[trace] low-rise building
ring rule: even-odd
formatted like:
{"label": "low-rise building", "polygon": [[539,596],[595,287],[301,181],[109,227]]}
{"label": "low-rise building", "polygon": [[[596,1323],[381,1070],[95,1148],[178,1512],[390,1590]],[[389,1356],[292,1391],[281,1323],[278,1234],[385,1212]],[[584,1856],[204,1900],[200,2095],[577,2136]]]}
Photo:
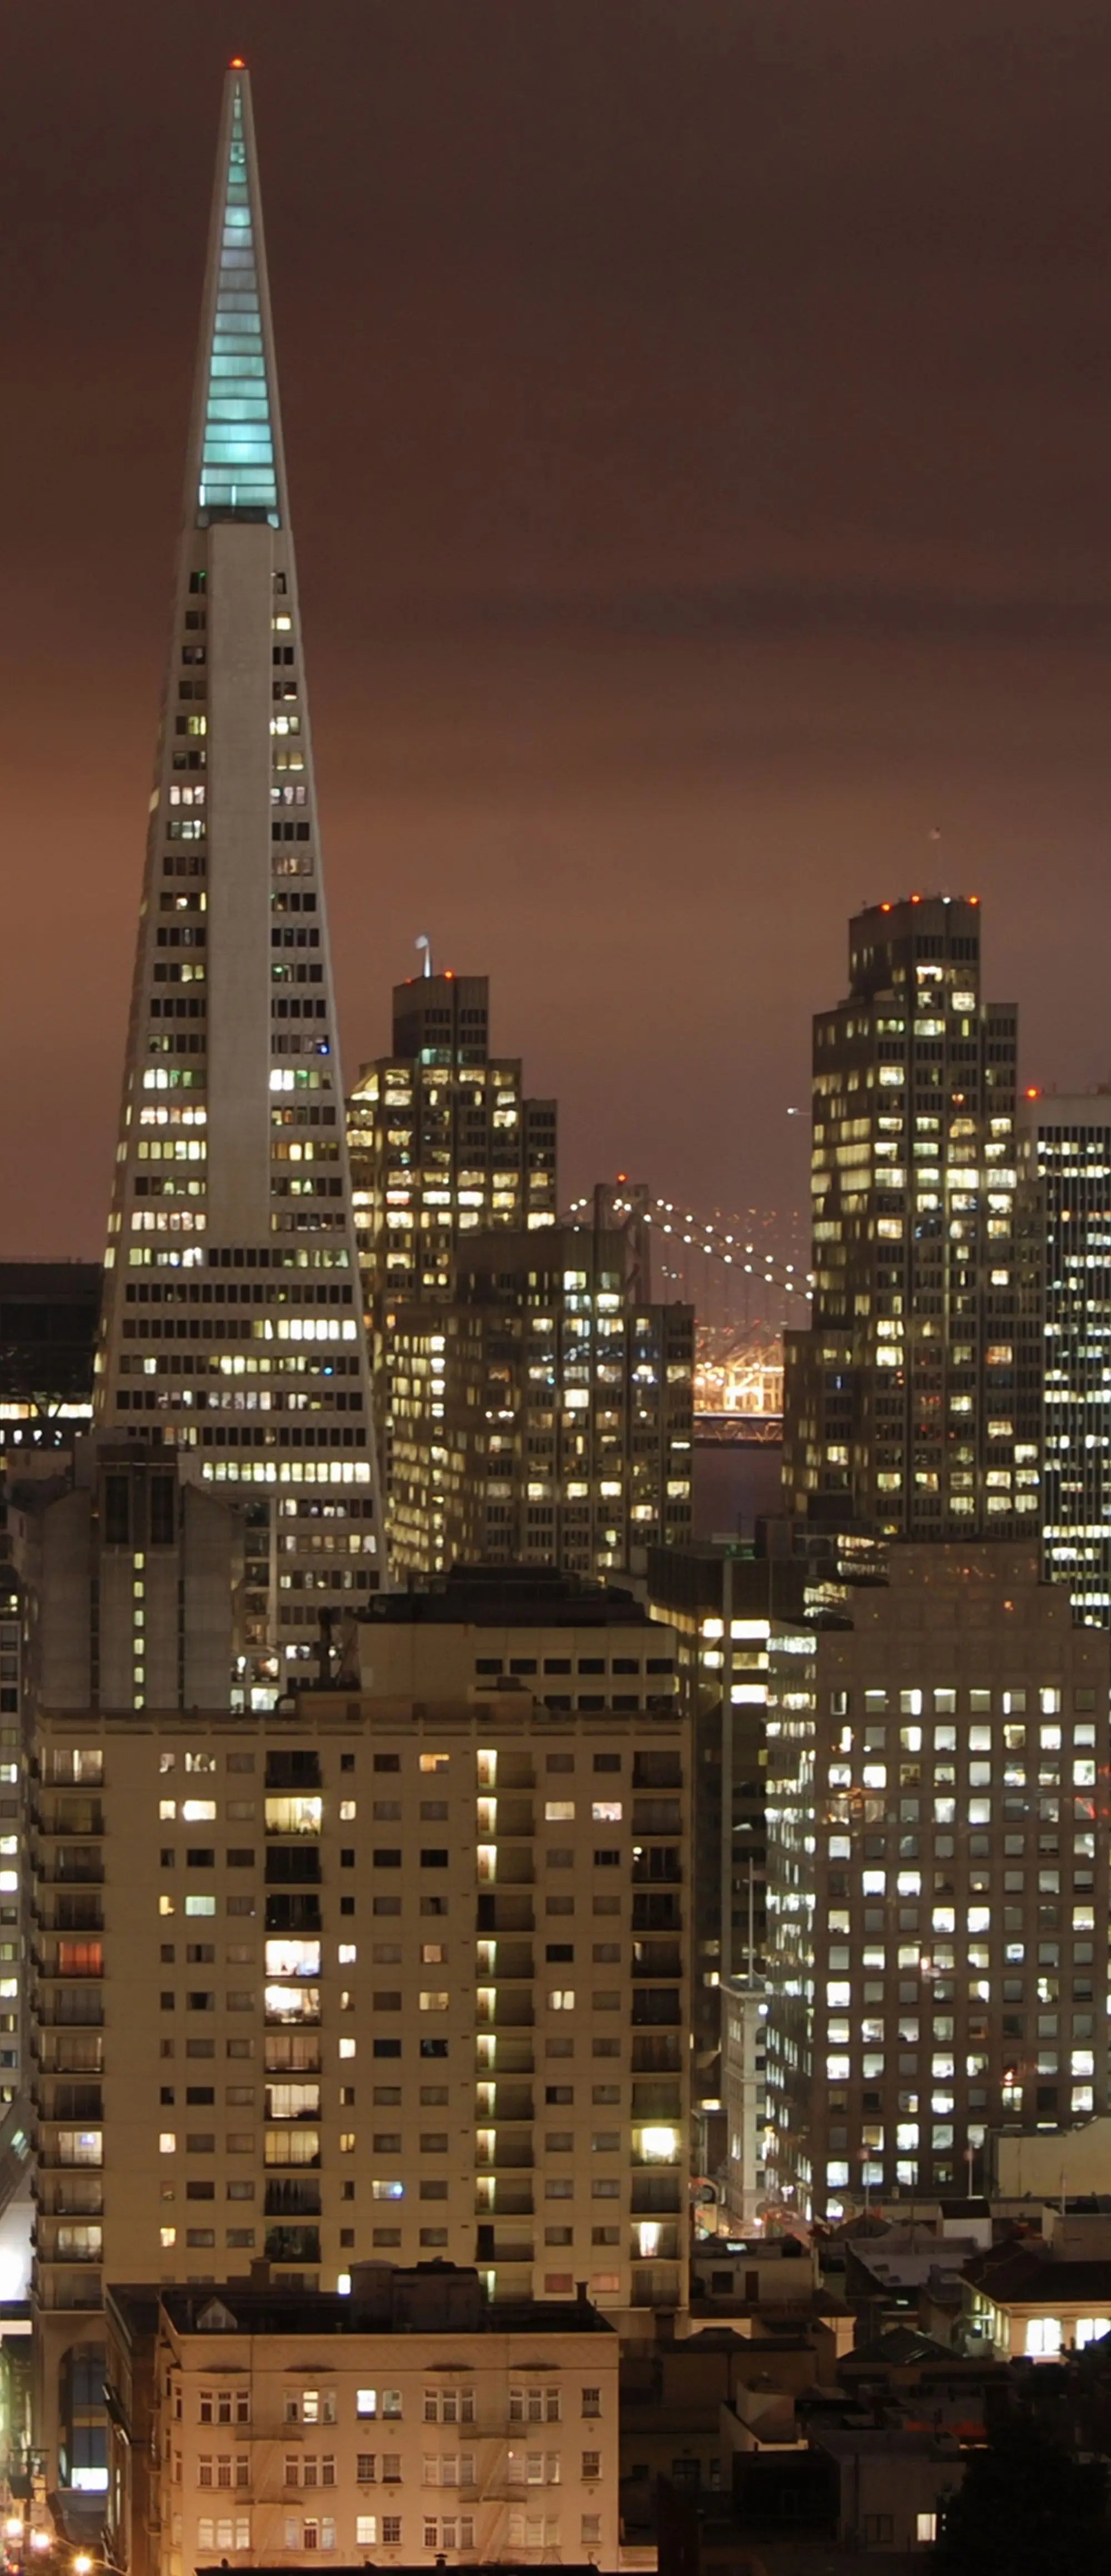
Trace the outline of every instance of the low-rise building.
{"label": "low-rise building", "polygon": [[964,2268],[966,2349],[987,2343],[1000,2359],[1058,2360],[1065,2352],[1082,2350],[1111,2336],[1111,2250],[1084,2255],[1058,2255],[1046,2239],[1030,2238],[971,2260]]}
{"label": "low-rise building", "polygon": [[964,2463],[958,2442],[949,2434],[902,2426],[826,2428],[812,2434],[812,2448],[832,2462],[836,2473],[838,2502],[837,2538],[844,2546],[908,2553],[931,2548],[938,2538],[943,2505],[961,2484]]}
{"label": "low-rise building", "polygon": [[106,2301],[110,2422],[109,2542],[111,2558],[131,2576],[176,2576],[229,2561],[267,2567],[296,2565],[311,2557],[351,2566],[372,2557],[380,2565],[591,2559],[610,2568],[618,2562],[618,2337],[587,2299],[492,2308],[475,2273],[435,2262],[409,2271],[373,2264],[355,2268],[349,2296],[290,2291],[260,2277],[196,2290],[113,2287]]}

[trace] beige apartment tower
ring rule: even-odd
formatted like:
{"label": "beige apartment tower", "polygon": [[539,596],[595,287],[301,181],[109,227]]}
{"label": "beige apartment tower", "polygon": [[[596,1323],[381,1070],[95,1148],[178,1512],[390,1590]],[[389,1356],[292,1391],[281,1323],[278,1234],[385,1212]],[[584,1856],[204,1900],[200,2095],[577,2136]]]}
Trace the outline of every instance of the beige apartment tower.
{"label": "beige apartment tower", "polygon": [[77,2430],[66,2414],[74,2353],[98,2346],[102,2285],[125,2279],[204,2287],[268,2261],[284,2286],[342,2292],[356,2262],[475,2264],[492,2300],[589,2298],[633,2330],[685,2300],[689,1857],[686,1731],[674,1708],[674,1640],[640,1611],[551,1578],[543,1599],[473,1597],[446,1621],[416,1596],[389,1596],[359,1638],[373,1686],[303,1694],[268,1712],[43,1713],[35,1747],[36,2117],[39,2182],[35,2250],[42,2440],[66,2474]]}

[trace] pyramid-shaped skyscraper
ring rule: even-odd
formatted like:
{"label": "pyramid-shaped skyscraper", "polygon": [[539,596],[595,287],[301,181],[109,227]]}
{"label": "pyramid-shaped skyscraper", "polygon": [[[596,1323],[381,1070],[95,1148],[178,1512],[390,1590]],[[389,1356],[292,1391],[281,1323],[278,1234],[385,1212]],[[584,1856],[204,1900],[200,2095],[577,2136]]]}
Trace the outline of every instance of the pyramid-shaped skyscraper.
{"label": "pyramid-shaped skyscraper", "polygon": [[243,1692],[265,1698],[317,1641],[321,1611],[350,1611],[382,1580],[381,1527],[301,638],[248,75],[235,64],[225,86],[167,679],[150,816],[109,1241],[96,1411],[101,1430],[174,1447],[186,1478],[238,1495],[247,1508]]}

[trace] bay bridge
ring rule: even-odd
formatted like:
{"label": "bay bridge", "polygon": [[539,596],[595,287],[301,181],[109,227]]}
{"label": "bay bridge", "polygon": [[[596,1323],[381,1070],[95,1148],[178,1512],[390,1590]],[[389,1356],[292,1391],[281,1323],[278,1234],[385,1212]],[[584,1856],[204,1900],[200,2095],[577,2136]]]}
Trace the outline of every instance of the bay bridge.
{"label": "bay bridge", "polygon": [[[797,1211],[749,1209],[735,1213],[716,1210],[709,1217],[676,1202],[620,1182],[603,1195],[612,1221],[628,1220],[645,1228],[653,1295],[694,1304],[696,1315],[695,1427],[698,1446],[774,1445],[782,1435],[782,1337],[786,1326],[806,1324],[813,1281],[802,1252],[803,1221]],[[571,1203],[570,1218],[579,1220],[592,1209],[586,1197]]]}

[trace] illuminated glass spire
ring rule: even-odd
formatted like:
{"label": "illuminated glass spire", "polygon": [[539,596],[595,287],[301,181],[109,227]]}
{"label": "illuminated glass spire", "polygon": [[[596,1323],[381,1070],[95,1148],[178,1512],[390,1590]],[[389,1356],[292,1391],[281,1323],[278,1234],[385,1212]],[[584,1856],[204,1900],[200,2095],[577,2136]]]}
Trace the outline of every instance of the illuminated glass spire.
{"label": "illuminated glass spire", "polygon": [[202,509],[265,511],[276,522],[278,499],[270,386],[268,381],[259,280],[260,226],[252,201],[244,125],[242,88],[238,80],[233,91],[227,168],[220,224],[218,277],[209,358],[197,505]]}
{"label": "illuminated glass spire", "polygon": [[[154,782],[109,1241],[95,1411],[102,1429],[174,1449],[186,1481],[234,1494],[244,1513],[243,1653],[232,1678],[233,1702],[266,1705],[316,1650],[322,1619],[352,1612],[381,1579],[379,1505],[294,555],[287,500],[249,82],[236,64],[225,87],[188,462],[171,654]],[[147,1690],[140,1620],[136,1626],[135,1705]]]}

